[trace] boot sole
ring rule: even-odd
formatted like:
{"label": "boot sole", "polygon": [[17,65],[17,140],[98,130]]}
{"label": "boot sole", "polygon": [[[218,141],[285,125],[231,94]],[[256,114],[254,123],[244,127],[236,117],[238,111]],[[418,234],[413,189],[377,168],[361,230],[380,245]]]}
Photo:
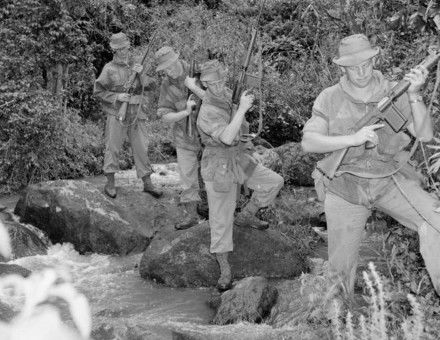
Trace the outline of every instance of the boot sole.
{"label": "boot sole", "polygon": [[174,228],[176,230],[185,230],[195,226],[199,224],[198,221],[197,223],[191,224],[181,225],[183,226],[175,225]]}
{"label": "boot sole", "polygon": [[249,228],[262,231],[265,230],[267,230],[269,227],[269,225],[257,227],[258,226],[248,225],[242,225],[234,223],[234,226],[241,228]]}
{"label": "boot sole", "polygon": [[113,199],[116,198],[117,194],[115,193],[116,194],[111,194],[111,193],[106,190],[108,189],[104,189],[104,194]]}
{"label": "boot sole", "polygon": [[227,284],[223,285],[221,285],[217,284],[216,287],[219,292],[221,292],[221,293],[231,289],[232,287],[232,281]]}
{"label": "boot sole", "polygon": [[157,194],[153,193],[149,191],[145,191],[145,189],[143,192],[147,193],[154,197],[155,198],[159,198],[163,196],[163,193]]}

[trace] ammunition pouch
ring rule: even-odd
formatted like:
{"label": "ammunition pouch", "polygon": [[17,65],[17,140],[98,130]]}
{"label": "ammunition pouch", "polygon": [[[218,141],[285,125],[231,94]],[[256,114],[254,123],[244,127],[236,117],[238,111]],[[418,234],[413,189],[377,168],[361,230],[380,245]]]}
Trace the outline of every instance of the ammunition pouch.
{"label": "ammunition pouch", "polygon": [[318,200],[322,202],[325,200],[326,192],[327,192],[327,188],[330,182],[330,179],[323,174],[318,168],[315,168],[311,175],[314,181],[315,190],[317,194]]}

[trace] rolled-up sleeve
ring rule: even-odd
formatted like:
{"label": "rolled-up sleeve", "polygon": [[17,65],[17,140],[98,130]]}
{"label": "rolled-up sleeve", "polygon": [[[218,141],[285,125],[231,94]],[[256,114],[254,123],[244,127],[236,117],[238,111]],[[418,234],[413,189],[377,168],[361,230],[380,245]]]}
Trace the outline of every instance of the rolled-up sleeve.
{"label": "rolled-up sleeve", "polygon": [[99,77],[95,80],[93,93],[97,98],[103,102],[113,104],[115,104],[118,93],[110,90],[113,84],[112,83],[109,72],[111,72],[107,64],[103,69]]}
{"label": "rolled-up sleeve", "polygon": [[316,99],[313,106],[312,111],[312,115],[310,119],[305,124],[303,129],[303,133],[308,132],[315,132],[327,135],[329,134],[329,120],[328,115],[326,112],[326,97],[325,93],[321,93]]}
{"label": "rolled-up sleeve", "polygon": [[220,139],[220,137],[228,125],[228,123],[220,110],[214,106],[207,104],[202,104],[200,109],[199,116],[197,122],[198,128],[206,134],[210,136],[213,140],[219,143],[223,143]]}

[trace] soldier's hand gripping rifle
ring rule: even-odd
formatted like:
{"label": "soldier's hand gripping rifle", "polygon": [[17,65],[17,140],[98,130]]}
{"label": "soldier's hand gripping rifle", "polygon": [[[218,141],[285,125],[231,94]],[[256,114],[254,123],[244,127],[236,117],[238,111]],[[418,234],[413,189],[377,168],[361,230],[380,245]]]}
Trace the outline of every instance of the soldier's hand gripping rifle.
{"label": "soldier's hand gripping rifle", "polygon": [[[255,76],[248,74],[248,70],[253,50],[254,49],[258,33],[258,27],[263,8],[266,0],[263,0],[260,6],[258,15],[255,26],[252,30],[251,37],[247,50],[246,56],[243,65],[242,65],[238,79],[234,83],[232,98],[232,104],[238,105],[240,101],[240,98],[246,86],[250,79],[255,78]],[[244,139],[250,140],[254,138],[258,135],[261,130],[262,126],[262,118],[260,114],[259,132],[257,134],[253,134],[243,135]]]}
{"label": "soldier's hand gripping rifle", "polygon": [[[355,133],[365,126],[380,123],[384,123],[390,126],[394,132],[399,133],[406,125],[407,119],[398,109],[395,105],[396,99],[406,92],[410,85],[410,82],[406,80],[401,80],[390,90],[386,96],[379,101],[375,110],[371,113],[366,115],[357,122],[354,127]],[[343,160],[349,148],[345,148],[331,153],[331,154],[318,162],[317,167],[327,178],[332,179]],[[440,51],[425,58],[416,68],[421,66],[429,70],[435,66],[440,59]],[[366,142],[365,146],[367,149],[376,146],[370,142]]]}
{"label": "soldier's hand gripping rifle", "polygon": [[[131,96],[133,92],[136,78],[136,77],[140,74],[136,72],[132,72],[132,73],[127,81],[124,86],[124,90],[126,94],[127,93]],[[129,101],[125,102],[122,102],[122,103],[119,109],[117,118],[122,123],[125,119]],[[155,37],[157,30],[153,36],[152,36],[150,41],[144,54],[142,60],[140,64],[143,66],[146,58],[147,57]],[[139,80],[141,83],[141,80],[139,76]],[[143,71],[141,73],[145,71],[143,69]]]}
{"label": "soldier's hand gripping rifle", "polygon": [[[193,116],[197,117],[198,110],[200,109],[200,105],[195,104],[197,105],[193,105],[191,109],[191,113],[186,117],[186,132],[188,136],[192,138],[194,134],[193,131]],[[196,82],[199,87],[202,87],[200,80],[199,81],[200,75],[200,71],[197,64],[195,59],[193,59],[190,64],[189,75],[190,78],[197,78]],[[187,100],[192,99],[193,99],[195,95],[193,94],[191,90],[187,89]]]}

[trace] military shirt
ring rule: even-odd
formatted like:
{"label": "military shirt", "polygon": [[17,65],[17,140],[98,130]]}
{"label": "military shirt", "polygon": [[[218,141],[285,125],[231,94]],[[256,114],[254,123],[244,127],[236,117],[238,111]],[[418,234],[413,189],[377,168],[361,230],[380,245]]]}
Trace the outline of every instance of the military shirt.
{"label": "military shirt", "polygon": [[213,182],[230,180],[231,183],[243,183],[246,178],[251,176],[257,162],[254,158],[245,152],[245,145],[239,141],[240,135],[248,131],[248,124],[244,119],[241,128],[232,145],[228,145],[222,142],[220,137],[232,119],[233,108],[232,101],[232,92],[227,90],[224,97],[220,98],[214,95],[207,90],[203,99],[197,122],[202,142],[205,146],[201,163],[201,171],[203,180]]}
{"label": "military shirt", "polygon": [[[174,80],[166,75],[161,84],[157,115],[161,117],[166,114],[173,112],[178,112],[186,110],[187,96],[188,91],[184,83],[185,78],[189,73],[189,65],[185,62],[180,60],[184,70],[183,75]],[[187,119],[186,117],[172,124],[172,133],[175,146],[181,148],[196,151],[201,148],[200,139],[196,126],[196,121],[197,117],[192,116],[192,125],[193,137],[188,136],[186,129],[186,123]]]}
{"label": "military shirt", "polygon": [[[118,94],[127,92],[125,85],[126,86],[132,73],[134,72],[131,68],[132,62],[126,63],[114,60],[105,65],[100,75],[96,80],[94,86],[94,95],[100,100],[104,112],[111,115],[117,115],[122,102],[116,100]],[[138,114],[138,119],[146,119],[146,112],[145,107],[148,103],[148,98],[145,92],[153,89],[155,85],[154,79],[142,73],[140,81],[138,76],[136,77],[134,82],[132,94],[127,110],[127,118]],[[139,104],[143,106],[138,113],[138,106]],[[142,95],[142,90],[141,81],[144,89],[144,94]]]}
{"label": "military shirt", "polygon": [[[377,147],[370,149],[365,149],[365,145],[350,147],[338,170],[337,175],[329,183],[328,190],[342,197],[351,203],[358,204],[360,200],[360,189],[364,192],[374,192],[372,196],[378,196],[386,191],[391,181],[391,177],[372,179],[378,175],[386,174],[397,168],[399,155],[410,142],[411,138],[404,132],[395,133],[386,123],[384,127],[376,130],[379,139]],[[356,123],[364,116],[376,109],[379,102],[395,84],[387,80],[381,72],[374,70],[372,79],[377,83],[375,91],[367,102],[358,101],[347,92],[348,80],[345,75],[340,79],[339,83],[322,91],[314,102],[312,116],[305,124],[302,132],[316,132],[326,135],[333,136],[353,134]],[[396,101],[396,106],[403,115],[408,119],[406,126],[412,122],[412,116],[407,94],[403,94]]]}

